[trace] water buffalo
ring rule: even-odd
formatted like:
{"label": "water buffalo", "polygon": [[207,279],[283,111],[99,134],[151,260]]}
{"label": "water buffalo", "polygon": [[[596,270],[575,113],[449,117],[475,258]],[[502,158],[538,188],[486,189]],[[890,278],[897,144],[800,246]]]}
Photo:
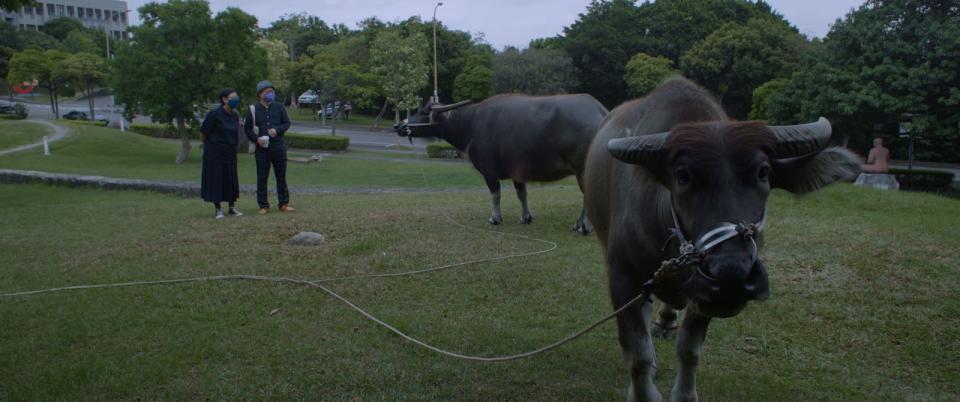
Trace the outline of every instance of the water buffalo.
{"label": "water buffalo", "polygon": [[[530,181],[554,181],[575,174],[580,188],[584,188],[583,175],[586,156],[593,138],[607,111],[595,98],[585,94],[546,96],[531,96],[515,94],[506,94],[492,97],[478,104],[472,104],[468,101],[450,105],[429,102],[414,115],[394,127],[400,136],[441,138],[468,155],[473,165],[483,176],[492,196],[492,213],[488,223],[496,225],[502,223],[500,204],[500,179],[512,179],[522,207],[521,224],[530,224],[533,218],[528,208],[526,183]],[[593,230],[583,211],[572,230],[586,234]]]}
{"label": "water buffalo", "polygon": [[670,79],[645,98],[630,101],[613,110],[604,121],[590,148],[585,176],[585,207],[597,233],[607,265],[609,288],[615,310],[638,297],[648,285],[663,304],[657,322],[651,327],[652,300],[633,304],[618,315],[619,340],[629,370],[628,400],[661,401],[661,395],[653,383],[656,366],[651,335],[666,338],[677,328],[677,309],[687,309],[677,335],[678,372],[672,390],[672,401],[697,400],[694,376],[710,319],[737,315],[749,301],[768,297],[767,272],[758,258],[759,233],[764,227],[768,194],[775,187],[799,194],[814,191],[838,179],[853,177],[859,169],[859,159],[847,150],[827,146],[832,133],[827,120],[796,126],[768,126],[762,122],[732,122],[711,95],[687,80]]}

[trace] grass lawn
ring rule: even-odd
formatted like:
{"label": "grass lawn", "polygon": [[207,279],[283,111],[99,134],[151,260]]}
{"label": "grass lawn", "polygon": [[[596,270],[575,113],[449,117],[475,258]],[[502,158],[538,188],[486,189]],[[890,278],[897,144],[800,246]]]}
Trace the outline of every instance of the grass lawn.
{"label": "grass lawn", "polygon": [[[612,322],[551,353],[523,361],[489,364],[453,360],[416,347],[369,322],[315,289],[245,281],[77,291],[0,299],[0,400],[190,400],[624,400],[626,377]],[[702,401],[871,400],[957,400],[960,396],[960,202],[925,194],[874,191],[838,184],[810,197],[798,198],[778,192],[771,198],[769,226],[762,255],[769,267],[772,298],[752,306],[736,318],[714,321],[708,336],[698,378]],[[0,185],[0,293],[69,285],[240,273],[311,278],[403,271],[453,262],[541,249],[542,244],[459,228],[443,220],[442,211],[472,228],[487,229],[488,198],[482,193],[427,193],[301,197],[298,212],[213,220],[210,208],[198,200],[141,192],[115,192],[36,185]],[[610,311],[602,259],[595,236],[576,236],[567,232],[580,208],[580,195],[574,186],[552,186],[531,191],[531,207],[537,219],[532,226],[518,226],[519,204],[513,197],[504,197],[505,225],[496,230],[554,240],[560,247],[552,253],[413,277],[333,283],[332,288],[399,328],[436,345],[468,354],[498,355],[530,350],[560,338]],[[657,341],[660,390],[667,394],[676,369],[674,342]],[[284,241],[302,229],[323,232],[328,242],[316,248],[289,247]],[[158,145],[158,168],[174,156]],[[239,205],[252,213],[253,201],[244,197]]]}
{"label": "grass lawn", "polygon": [[16,121],[6,121],[0,120],[0,149],[6,149],[42,141],[44,135],[48,135],[52,134],[52,130],[45,126],[35,123]]}
{"label": "grass lawn", "polygon": [[[186,162],[177,166],[174,162],[180,146],[178,141],[162,140],[106,128],[71,124],[72,136],[51,145],[52,156],[44,157],[40,152],[12,155],[0,158],[0,168],[131,178],[174,181],[200,181],[202,150],[195,146]],[[430,177],[426,187],[464,187],[485,188],[482,178],[468,163],[400,163],[369,158],[373,156],[402,160],[404,155],[363,152],[347,152],[346,156],[368,156],[364,159],[328,157],[321,163],[288,163],[288,185],[295,187],[317,186],[328,187],[424,187],[423,174]],[[241,184],[256,184],[256,164],[252,154],[241,154],[239,158],[239,172]]]}

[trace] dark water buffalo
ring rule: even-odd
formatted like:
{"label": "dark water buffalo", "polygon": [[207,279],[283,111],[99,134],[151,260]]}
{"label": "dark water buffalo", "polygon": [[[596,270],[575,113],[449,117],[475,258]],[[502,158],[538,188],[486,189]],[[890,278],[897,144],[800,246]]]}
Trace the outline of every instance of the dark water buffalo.
{"label": "dark water buffalo", "polygon": [[618,315],[619,338],[630,376],[628,400],[659,401],[662,397],[654,385],[655,357],[651,335],[666,337],[676,328],[677,308],[687,308],[677,339],[678,371],[672,390],[672,401],[697,400],[694,376],[710,319],[735,316],[751,300],[768,297],[767,274],[757,257],[759,236],[766,218],[766,204],[770,189],[779,188],[798,194],[814,191],[836,180],[853,176],[859,170],[859,159],[845,149],[828,147],[831,125],[824,119],[812,124],[774,127],[758,122],[731,122],[721,107],[708,93],[688,81],[677,79],[667,81],[647,97],[626,103],[609,113],[591,146],[586,172],[585,207],[597,233],[608,268],[609,289],[615,310],[639,296],[648,280],[654,295],[665,302],[656,324],[650,325],[652,303],[647,301],[634,304]]}
{"label": "dark water buffalo", "polygon": [[[414,115],[395,127],[399,135],[417,137],[439,137],[468,155],[475,168],[482,174],[492,195],[493,208],[489,223],[496,225],[502,223],[500,204],[500,179],[512,179],[522,206],[521,224],[529,224],[533,218],[528,208],[526,183],[530,181],[554,181],[575,174],[582,191],[585,159],[594,135],[607,111],[596,99],[586,94],[546,96],[540,97],[510,94],[495,96],[477,104],[460,103],[448,105],[429,102]],[[586,234],[593,229],[582,211],[573,230]]]}

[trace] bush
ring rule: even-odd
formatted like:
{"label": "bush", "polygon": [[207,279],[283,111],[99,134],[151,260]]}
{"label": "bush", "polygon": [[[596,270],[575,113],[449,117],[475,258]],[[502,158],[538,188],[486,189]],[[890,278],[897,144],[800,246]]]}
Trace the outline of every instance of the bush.
{"label": "bush", "polygon": [[898,168],[889,169],[889,173],[895,175],[897,180],[901,184],[901,189],[908,190],[928,191],[937,193],[946,192],[951,188],[954,177],[954,173],[936,170],[916,169],[911,170]]}
{"label": "bush", "polygon": [[108,122],[102,121],[77,120],[70,120],[72,121],[67,121],[71,124],[80,125],[84,125],[102,127],[106,127],[108,124]]}
{"label": "bush", "polygon": [[346,151],[349,145],[349,138],[341,136],[330,136],[308,135],[298,133],[288,132],[284,134],[285,142],[289,148],[296,148],[316,150],[335,151]]}
{"label": "bush", "polygon": [[458,159],[462,157],[462,153],[457,149],[448,143],[444,142],[428,144],[427,149],[426,147],[428,158],[454,159]]}
{"label": "bush", "polygon": [[[157,124],[132,124],[129,129],[131,132],[156,138],[179,139],[179,134],[176,127],[171,125]],[[190,138],[194,140],[202,140],[199,132],[191,128],[188,128]]]}

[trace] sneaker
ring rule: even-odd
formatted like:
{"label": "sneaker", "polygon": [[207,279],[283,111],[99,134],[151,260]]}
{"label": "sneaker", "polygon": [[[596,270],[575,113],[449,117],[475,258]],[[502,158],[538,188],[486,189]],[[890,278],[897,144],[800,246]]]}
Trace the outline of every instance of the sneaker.
{"label": "sneaker", "polygon": [[218,209],[216,212],[215,219],[219,220],[224,218],[224,216],[223,211]]}
{"label": "sneaker", "polygon": [[296,209],[285,204],[279,207],[281,212],[292,212],[296,211]]}
{"label": "sneaker", "polygon": [[234,207],[230,207],[229,210],[229,215],[238,216],[238,217],[244,215],[238,209]]}
{"label": "sneaker", "polygon": [[267,214],[269,211],[269,209],[267,208],[260,208],[258,212],[261,215]]}

